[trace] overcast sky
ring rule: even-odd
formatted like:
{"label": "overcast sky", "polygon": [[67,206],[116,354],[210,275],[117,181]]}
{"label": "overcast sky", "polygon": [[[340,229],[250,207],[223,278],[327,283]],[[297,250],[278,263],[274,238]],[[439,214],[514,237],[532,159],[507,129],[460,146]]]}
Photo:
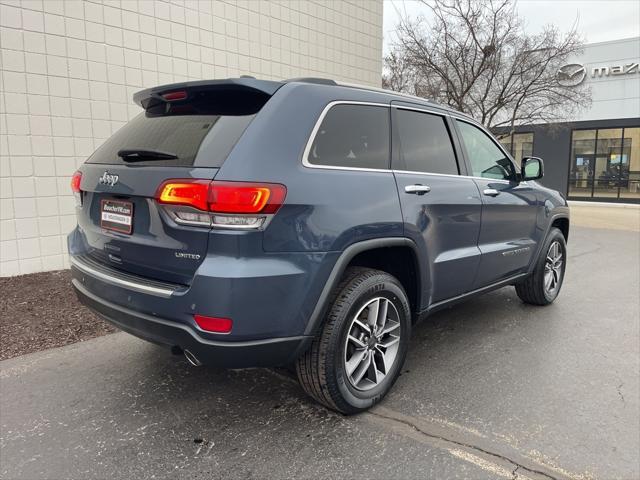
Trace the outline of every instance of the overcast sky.
{"label": "overcast sky", "polygon": [[[574,21],[578,18],[578,30],[584,37],[587,43],[606,41],[640,36],[640,0],[517,0],[517,8],[521,17],[525,19],[528,32],[535,33],[547,24],[554,24],[565,30],[570,29]],[[393,40],[393,32],[401,15],[407,14],[411,17],[427,12],[428,8],[416,0],[384,0],[384,12],[383,25],[385,54],[388,50],[388,46]]]}

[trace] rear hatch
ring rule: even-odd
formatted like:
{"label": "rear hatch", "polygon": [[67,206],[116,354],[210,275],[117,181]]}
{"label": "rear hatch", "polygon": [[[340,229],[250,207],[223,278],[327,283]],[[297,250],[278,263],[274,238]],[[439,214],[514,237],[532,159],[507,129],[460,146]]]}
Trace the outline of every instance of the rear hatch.
{"label": "rear hatch", "polygon": [[85,253],[91,260],[119,270],[157,280],[188,285],[207,252],[210,228],[180,225],[155,200],[159,187],[169,179],[212,179],[257,113],[281,84],[250,79],[236,79],[227,81],[191,82],[141,91],[133,97],[145,110],[115,133],[81,167],[80,192],[76,197],[81,204],[78,215],[78,225],[86,243]]}

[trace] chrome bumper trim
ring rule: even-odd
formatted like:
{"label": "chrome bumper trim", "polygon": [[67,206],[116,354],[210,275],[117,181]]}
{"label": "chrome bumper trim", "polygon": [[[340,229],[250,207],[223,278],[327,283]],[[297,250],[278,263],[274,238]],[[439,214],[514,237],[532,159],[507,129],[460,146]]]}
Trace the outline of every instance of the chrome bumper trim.
{"label": "chrome bumper trim", "polygon": [[110,284],[139,292],[145,293],[169,299],[175,290],[170,288],[166,288],[149,285],[117,277],[104,272],[100,271],[70,255],[69,259],[70,263],[76,268],[82,272],[95,278],[97,278]]}

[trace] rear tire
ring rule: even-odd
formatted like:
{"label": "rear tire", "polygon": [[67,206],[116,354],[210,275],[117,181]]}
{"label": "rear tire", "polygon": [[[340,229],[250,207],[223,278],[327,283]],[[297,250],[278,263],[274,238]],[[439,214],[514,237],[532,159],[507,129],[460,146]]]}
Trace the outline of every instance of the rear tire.
{"label": "rear tire", "polygon": [[566,266],[567,255],[565,238],[561,231],[553,226],[550,231],[544,244],[533,271],[527,278],[520,283],[515,285],[517,294],[522,301],[529,304],[543,306],[552,303],[557,297],[559,293],[563,282]]}
{"label": "rear tire", "polygon": [[296,368],[299,382],[307,394],[326,407],[344,414],[353,414],[366,410],[380,401],[392,387],[400,372],[406,356],[411,328],[411,315],[406,293],[398,280],[385,272],[359,267],[352,267],[347,269],[340,283],[334,290],[326,319],[310,348],[296,361]]}

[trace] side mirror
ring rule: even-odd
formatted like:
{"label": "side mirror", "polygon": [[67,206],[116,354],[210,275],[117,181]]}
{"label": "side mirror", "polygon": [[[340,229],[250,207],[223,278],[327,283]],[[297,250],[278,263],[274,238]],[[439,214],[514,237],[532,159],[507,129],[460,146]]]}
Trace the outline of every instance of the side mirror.
{"label": "side mirror", "polygon": [[534,180],[542,178],[544,174],[544,168],[542,159],[537,157],[524,157],[522,161],[521,168],[521,177],[522,181]]}

